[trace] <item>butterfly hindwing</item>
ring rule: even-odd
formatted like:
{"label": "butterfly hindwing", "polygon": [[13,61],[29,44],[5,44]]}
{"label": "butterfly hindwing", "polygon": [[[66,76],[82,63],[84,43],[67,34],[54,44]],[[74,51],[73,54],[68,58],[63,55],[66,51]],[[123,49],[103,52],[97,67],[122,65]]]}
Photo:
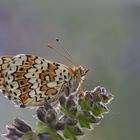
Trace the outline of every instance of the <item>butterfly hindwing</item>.
{"label": "butterfly hindwing", "polygon": [[44,99],[54,101],[60,93],[60,91],[62,87],[65,83],[65,81],[68,81],[68,70],[66,66],[59,64],[57,64],[37,56],[21,54],[14,57],[10,58],[10,60],[7,64],[7,65],[4,78],[6,87],[7,96],[14,102],[19,105],[20,104],[21,105],[36,106],[42,104],[44,101]]}
{"label": "butterfly hindwing", "polygon": [[5,73],[6,69],[7,70],[9,62],[11,61],[12,57],[13,56],[3,56],[5,57],[1,56],[0,57],[0,89],[4,94],[5,92],[4,81]]}

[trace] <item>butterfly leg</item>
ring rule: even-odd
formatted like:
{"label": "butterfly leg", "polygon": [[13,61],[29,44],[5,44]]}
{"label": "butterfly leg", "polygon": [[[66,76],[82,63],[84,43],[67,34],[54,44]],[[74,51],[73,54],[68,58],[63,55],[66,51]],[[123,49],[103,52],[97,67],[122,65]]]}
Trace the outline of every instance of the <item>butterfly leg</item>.
{"label": "butterfly leg", "polygon": [[84,96],[84,91],[82,83],[80,83],[80,87],[79,88],[80,92],[80,96]]}

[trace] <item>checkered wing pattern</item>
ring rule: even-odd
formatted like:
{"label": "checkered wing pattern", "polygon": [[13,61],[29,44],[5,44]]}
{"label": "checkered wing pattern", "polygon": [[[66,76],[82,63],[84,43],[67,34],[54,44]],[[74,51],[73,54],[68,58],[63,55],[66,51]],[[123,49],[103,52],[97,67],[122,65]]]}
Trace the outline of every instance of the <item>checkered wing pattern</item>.
{"label": "checkered wing pattern", "polygon": [[61,93],[62,88],[69,80],[69,72],[67,66],[49,61],[40,57],[32,55],[19,54],[19,55],[12,57],[13,56],[4,57],[0,57],[0,88],[6,97],[7,97],[13,102],[22,107],[27,106],[38,106],[43,104],[44,100],[48,100],[48,102],[53,102],[57,100]]}

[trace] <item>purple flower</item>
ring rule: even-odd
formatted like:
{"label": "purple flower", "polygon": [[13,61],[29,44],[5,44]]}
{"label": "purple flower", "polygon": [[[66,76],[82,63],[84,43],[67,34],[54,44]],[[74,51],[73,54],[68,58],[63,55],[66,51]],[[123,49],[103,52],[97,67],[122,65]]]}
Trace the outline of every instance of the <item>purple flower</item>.
{"label": "purple flower", "polygon": [[23,133],[18,131],[18,130],[11,126],[6,126],[8,131],[8,133],[7,134],[3,134],[2,136],[10,140],[18,140],[18,138],[22,137]]}
{"label": "purple flower", "polygon": [[58,140],[53,137],[49,135],[44,134],[40,134],[38,135],[39,139],[40,140]]}
{"label": "purple flower", "polygon": [[18,130],[25,133],[27,132],[32,131],[32,128],[26,123],[22,120],[17,118],[14,120],[14,122],[13,126]]}
{"label": "purple flower", "polygon": [[39,107],[36,112],[37,116],[40,121],[45,122],[46,111],[45,111],[44,107]]}
{"label": "purple flower", "polygon": [[[38,108],[36,112],[38,120],[39,120],[36,130],[36,132],[33,132],[31,126],[24,121],[18,118],[15,119],[13,124],[12,125],[7,127],[8,133],[3,135],[6,138],[10,140],[18,140],[21,138],[28,140],[38,139],[39,140],[55,140],[60,139],[67,138],[72,139],[85,134],[82,130],[83,127],[86,128],[90,129],[90,124],[92,123],[96,124],[100,122],[104,113],[108,112],[107,104],[109,100],[113,98],[112,94],[107,92],[105,88],[103,87],[98,86],[94,90],[88,91],[84,91],[86,92],[82,95],[80,94],[77,99],[77,95],[61,96],[59,99],[59,104],[56,110],[56,106],[51,106],[46,100],[44,104],[44,105]],[[63,136],[63,137],[58,133],[60,131]]]}

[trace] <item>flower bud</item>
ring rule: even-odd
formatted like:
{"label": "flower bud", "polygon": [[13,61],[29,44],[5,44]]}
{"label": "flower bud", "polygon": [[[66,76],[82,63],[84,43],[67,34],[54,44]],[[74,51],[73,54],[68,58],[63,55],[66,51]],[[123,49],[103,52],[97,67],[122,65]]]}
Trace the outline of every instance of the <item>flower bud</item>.
{"label": "flower bud", "polygon": [[65,125],[65,123],[64,122],[60,122],[60,121],[56,123],[54,127],[56,130],[63,130]]}
{"label": "flower bud", "polygon": [[62,106],[64,106],[66,102],[66,98],[63,96],[62,95],[59,99],[61,107]]}
{"label": "flower bud", "polygon": [[44,109],[44,107],[39,107],[36,112],[37,116],[40,121],[45,122],[45,119],[46,113]]}
{"label": "flower bud", "polygon": [[48,110],[53,108],[52,107],[45,99],[44,106],[45,110],[48,111]]}
{"label": "flower bud", "polygon": [[23,134],[24,133],[19,132],[18,130],[11,126],[6,126],[8,131],[8,133],[7,134],[3,134],[2,136],[10,140],[18,140],[18,138],[21,138]]}
{"label": "flower bud", "polygon": [[14,120],[14,122],[13,126],[18,130],[25,133],[27,132],[32,131],[32,128],[26,123],[22,120],[17,118]]}
{"label": "flower bud", "polygon": [[39,139],[40,140],[58,140],[49,135],[44,134],[40,134],[38,135]]}
{"label": "flower bud", "polygon": [[72,106],[75,106],[74,98],[75,97],[71,95],[68,99],[66,105],[69,110]]}
{"label": "flower bud", "polygon": [[50,125],[52,126],[52,124],[53,126],[56,121],[56,112],[55,111],[51,109],[51,110],[48,111],[46,117],[45,118],[45,122]]}

